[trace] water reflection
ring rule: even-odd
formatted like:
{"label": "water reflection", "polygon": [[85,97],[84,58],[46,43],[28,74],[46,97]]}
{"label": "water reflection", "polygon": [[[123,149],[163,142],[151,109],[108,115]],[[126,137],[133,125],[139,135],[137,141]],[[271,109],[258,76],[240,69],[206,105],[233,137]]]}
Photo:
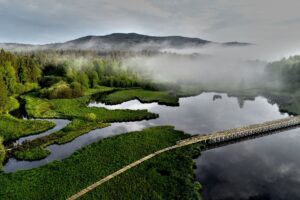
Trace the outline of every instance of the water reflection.
{"label": "water reflection", "polygon": [[25,137],[23,137],[17,140],[14,144],[20,144],[27,140],[31,140],[45,136],[55,132],[62,129],[67,126],[70,122],[69,120],[59,119],[45,119],[48,121],[52,122],[56,124],[54,128],[51,129],[40,134],[27,136]]}
{"label": "water reflection", "polygon": [[80,136],[71,142],[63,145],[52,145],[47,148],[52,152],[47,158],[41,160],[35,161],[19,161],[11,157],[5,165],[3,169],[5,173],[13,172],[19,170],[29,169],[41,166],[55,160],[61,160],[68,157],[72,154],[77,150],[87,145],[95,142],[101,139],[111,136],[132,131],[141,130],[146,127],[137,122],[126,122],[122,123],[114,123],[110,126],[106,128],[94,130],[84,135]]}
{"label": "water reflection", "polygon": [[299,188],[300,184],[300,158],[298,154],[300,150],[300,135],[299,129],[294,129],[278,134],[264,137],[203,152],[202,156],[196,160],[197,166],[197,178],[203,185],[202,194],[205,200],[238,199],[296,199],[300,199],[300,192]]}
{"label": "water reflection", "polygon": [[[229,97],[225,94],[211,93],[203,93],[197,96],[184,98],[180,98],[180,107],[172,107],[156,104],[158,103],[143,104],[136,100],[131,101],[116,105],[109,105],[92,103],[88,106],[105,107],[108,109],[147,109],[151,112],[159,114],[159,118],[147,121],[116,123],[114,123],[109,127],[92,131],[89,133],[81,136],[69,143],[62,145],[52,145],[48,147],[53,153],[45,159],[38,161],[31,162],[23,161],[18,161],[14,159],[10,159],[4,168],[4,172],[10,172],[22,169],[28,169],[40,166],[54,160],[60,160],[69,156],[77,150],[87,145],[103,138],[131,131],[141,130],[142,128],[158,125],[174,125],[176,129],[185,131],[186,133],[195,134],[201,134],[236,127],[287,117],[289,115],[280,113],[277,105],[270,105],[266,99],[262,97],[258,97],[251,101],[245,101],[243,107],[241,108],[238,103],[238,99],[233,97]],[[218,100],[213,101],[215,95],[218,95]]]}
{"label": "water reflection", "polygon": [[150,122],[155,125],[162,125],[169,124],[173,125],[178,129],[191,134],[198,134],[237,127],[254,123],[258,123],[270,120],[278,119],[289,116],[286,114],[280,114],[277,104],[271,105],[266,98],[261,97],[257,97],[253,100],[243,100],[243,107],[239,107],[240,98],[228,97],[227,94],[209,93],[203,93],[197,96],[184,98],[180,98],[179,102],[180,106],[178,107],[171,107],[159,105],[157,103],[143,104],[136,100],[129,101],[118,105],[107,105],[100,103],[91,103],[90,106],[98,107],[104,107],[108,109],[148,109],[150,112],[159,113],[159,119],[150,120]]}

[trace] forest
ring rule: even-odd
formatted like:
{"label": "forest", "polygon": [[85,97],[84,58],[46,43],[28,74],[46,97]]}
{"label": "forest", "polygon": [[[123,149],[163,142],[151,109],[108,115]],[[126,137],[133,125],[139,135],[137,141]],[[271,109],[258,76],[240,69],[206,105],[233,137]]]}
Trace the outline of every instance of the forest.
{"label": "forest", "polygon": [[[7,158],[13,157],[19,160],[33,161],[43,159],[51,154],[47,147],[54,144],[65,144],[92,130],[106,127],[115,122],[139,121],[158,118],[157,114],[151,113],[146,110],[108,110],[104,108],[88,107],[88,103],[93,99],[108,104],[117,104],[134,99],[144,103],[156,102],[163,105],[174,106],[179,106],[179,97],[202,93],[206,85],[197,85],[190,88],[178,90],[182,85],[160,87],[150,79],[129,68],[123,68],[122,59],[127,56],[117,53],[101,55],[87,51],[45,51],[12,53],[0,50],[0,169]],[[74,153],[71,157],[61,162],[54,162],[39,168],[7,174],[0,174],[0,178],[4,181],[5,187],[0,190],[0,194],[7,195],[12,199],[19,199],[25,190],[27,200],[34,197],[37,193],[62,199],[67,197],[82,188],[82,182],[63,192],[59,192],[61,188],[76,180],[78,173],[86,185],[96,180],[96,174],[106,175],[120,167],[150,152],[173,143],[179,139],[189,137],[181,132],[176,131],[171,127],[154,127],[143,131],[105,139]],[[201,187],[193,178],[193,157],[201,152],[200,146],[196,146],[163,155],[127,174],[88,194],[86,198],[91,199],[96,198],[107,199],[111,197],[111,188],[117,187],[122,189],[112,195],[117,198],[125,194],[121,191],[133,191],[126,194],[126,199],[131,199],[142,193],[145,198],[150,191],[158,197],[170,195],[181,195],[182,199],[199,199],[199,191]],[[245,97],[263,95],[279,104],[280,109],[300,113],[299,98],[298,91],[300,80],[297,75],[300,70],[300,56],[296,56],[270,63],[266,66],[264,75],[269,87],[263,86],[259,88],[241,89],[237,91],[224,91],[231,95]],[[46,120],[22,120],[13,116],[12,111],[18,109],[22,100],[25,105],[27,117],[35,119],[68,119],[71,123],[62,129],[51,134],[14,146],[10,143],[21,137],[37,134],[53,128],[55,124]],[[100,167],[98,161],[102,159],[101,155],[110,159]],[[138,181],[145,187],[133,187]],[[175,189],[169,190],[164,189],[165,185]],[[125,152],[126,156],[119,158],[121,153]],[[38,186],[32,191],[30,186],[36,186],[38,182]],[[140,174],[144,174],[146,178],[142,180]],[[114,152],[118,146],[120,152]],[[215,88],[205,89],[209,92]],[[150,166],[155,170],[149,171]],[[92,170],[94,176],[89,175]],[[40,186],[42,182],[46,187]],[[114,156],[110,158],[111,152]],[[161,133],[166,133],[166,137]],[[7,189],[12,192],[7,193]],[[164,184],[155,184],[159,182]],[[119,162],[118,166],[114,165]]]}
{"label": "forest", "polygon": [[104,86],[125,88],[128,87],[137,87],[152,88],[150,81],[140,77],[133,71],[129,69],[125,69],[121,68],[121,62],[114,53],[109,56],[100,57],[86,52],[64,52],[60,51],[23,53],[14,53],[7,52],[2,49],[0,53],[0,113],[7,113],[19,106],[14,97],[32,90],[40,88],[39,93],[40,97],[50,98],[49,99],[81,97],[88,88],[96,88],[101,85]]}

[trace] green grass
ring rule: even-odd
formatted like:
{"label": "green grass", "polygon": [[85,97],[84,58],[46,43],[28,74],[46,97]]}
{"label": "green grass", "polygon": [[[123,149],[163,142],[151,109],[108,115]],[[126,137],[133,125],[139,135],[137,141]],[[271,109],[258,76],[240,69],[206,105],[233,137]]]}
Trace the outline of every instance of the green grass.
{"label": "green grass", "polygon": [[77,120],[75,119],[66,127],[60,131],[58,132],[62,132],[67,133],[63,135],[65,136],[59,138],[56,142],[58,144],[64,144],[69,142],[75,139],[75,138],[88,132],[95,129],[104,128],[110,125],[106,123],[96,122]]}
{"label": "green grass", "polygon": [[178,97],[172,95],[167,92],[163,91],[154,91],[139,89],[129,89],[125,90],[120,90],[109,94],[102,97],[101,101],[104,102],[108,104],[119,104],[123,102],[135,99],[137,99],[142,102],[145,103],[157,102],[160,104],[173,106],[177,106],[178,104]]}
{"label": "green grass", "polygon": [[96,94],[109,92],[115,90],[115,88],[103,86],[98,86],[95,88],[90,88],[85,91],[84,94],[84,95],[88,96],[86,95],[91,95]]}
{"label": "green grass", "polygon": [[27,149],[22,151],[18,151],[14,152],[14,157],[19,160],[27,160],[29,161],[40,160],[47,157],[51,152],[49,150],[41,148],[42,147],[37,147],[35,148]]}
{"label": "green grass", "polygon": [[[65,199],[91,184],[125,166],[143,157],[160,149],[173,145],[179,140],[188,137],[183,132],[174,130],[173,127],[166,126],[149,128],[142,131],[125,134],[101,140],[86,147],[78,151],[62,162],[56,161],[45,166],[39,168],[8,174],[0,174],[0,196],[10,200],[19,199],[27,200],[44,199]],[[191,196],[197,196],[193,188],[197,188],[193,182],[192,158],[190,153],[183,152],[179,154],[170,152],[157,159],[148,161],[142,166],[137,169],[131,169],[127,178],[122,176],[116,180],[124,181],[118,183],[114,182],[104,185],[104,191],[97,189],[89,199],[93,199],[93,196],[104,196],[108,199],[128,199],[124,194],[130,194],[131,199],[141,199],[139,192],[144,195],[143,199],[162,199],[161,197],[167,197],[172,192],[174,196],[177,195],[183,200]],[[116,188],[116,185],[128,185],[124,188]],[[145,194],[145,189],[149,189],[149,195]],[[188,197],[180,193],[186,191]],[[136,174],[131,174],[136,170]],[[151,194],[156,194],[152,198]],[[110,198],[106,196],[110,194]],[[172,175],[168,176],[169,172]],[[115,196],[119,198],[112,198]]]}
{"label": "green grass", "polygon": [[104,108],[86,107],[90,99],[89,96],[73,99],[54,99],[52,100],[42,99],[32,96],[24,96],[26,103],[26,109],[29,116],[37,118],[66,118],[72,120],[70,124],[62,130],[40,138],[38,138],[32,141],[29,141],[14,149],[13,154],[16,158],[26,160],[31,160],[44,158],[50,152],[43,149],[52,144],[61,144],[69,142],[79,136],[87,133],[92,130],[105,127],[109,125],[108,123],[114,122],[133,121],[156,118],[158,114],[150,113],[146,110],[109,110]]}
{"label": "green grass", "polygon": [[25,105],[26,110],[28,115],[31,117],[40,118],[58,118],[61,116],[57,112],[53,110],[53,106],[50,101],[51,100],[37,98],[29,96],[25,96],[21,98],[24,98],[26,104]]}
{"label": "green grass", "polygon": [[35,120],[21,120],[13,117],[9,115],[0,115],[0,136],[2,136],[5,141],[14,140],[15,140],[21,137],[40,133],[50,129],[54,127],[55,123],[47,121]]}
{"label": "green grass", "polygon": [[3,139],[4,138],[0,137],[0,172],[2,168],[2,163],[4,162],[6,153],[3,143]]}
{"label": "green grass", "polygon": [[161,200],[159,199],[185,200],[200,199],[200,191],[201,187],[200,183],[194,181],[194,164],[192,157],[200,154],[201,150],[198,146],[187,147],[162,154],[140,165],[113,179],[92,191],[81,198],[82,200],[95,199],[107,200],[116,199],[128,200],[137,199],[154,199]]}
{"label": "green grass", "polygon": [[95,121],[93,122],[80,120],[75,118],[71,123],[61,130],[46,136],[38,138],[34,140],[25,142],[20,146],[13,150],[13,154],[17,159],[22,160],[29,160],[29,161],[42,159],[46,157],[50,154],[50,151],[44,148],[52,144],[62,144],[67,143],[73,140],[79,136],[89,132],[90,131],[95,129],[102,128],[109,126],[109,124],[104,123]]}
{"label": "green grass", "polygon": [[79,119],[86,120],[87,114],[92,113],[96,114],[97,121],[106,122],[108,123],[113,122],[134,121],[146,119],[152,119],[157,117],[157,115],[153,113],[150,113],[146,110],[109,110],[104,108],[86,107],[91,97],[87,96],[83,97],[74,99],[53,99],[55,100],[40,99],[35,97],[25,96],[26,104],[26,109],[29,115],[36,118],[56,118]]}

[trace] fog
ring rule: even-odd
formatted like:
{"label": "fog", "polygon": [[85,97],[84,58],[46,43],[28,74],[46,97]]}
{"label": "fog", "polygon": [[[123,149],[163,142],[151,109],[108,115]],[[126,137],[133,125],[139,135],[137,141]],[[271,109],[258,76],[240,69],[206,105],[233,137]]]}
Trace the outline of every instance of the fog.
{"label": "fog", "polygon": [[263,53],[264,49],[260,49],[258,45],[242,46],[228,46],[217,44],[213,44],[209,45],[206,45],[200,48],[190,48],[174,49],[168,48],[161,50],[161,54],[153,56],[137,56],[129,58],[124,61],[124,67],[131,67],[143,74],[149,76],[158,82],[187,83],[194,83],[215,85],[227,87],[230,86],[235,88],[238,87],[248,88],[257,87],[261,84],[263,84],[263,79],[264,71],[267,61],[263,60],[264,56]]}

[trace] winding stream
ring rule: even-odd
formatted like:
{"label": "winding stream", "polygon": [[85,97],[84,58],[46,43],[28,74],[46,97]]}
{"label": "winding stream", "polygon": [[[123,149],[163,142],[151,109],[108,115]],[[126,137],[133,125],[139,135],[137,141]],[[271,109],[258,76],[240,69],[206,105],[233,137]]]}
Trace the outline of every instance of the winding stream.
{"label": "winding stream", "polygon": [[[300,159],[297,154],[300,150],[300,134],[298,128],[278,134],[214,149],[205,152],[196,160],[197,166],[196,174],[198,179],[203,185],[203,195],[204,199],[240,199],[262,198],[272,197],[269,199],[300,199],[300,193],[299,189],[300,181]],[[129,101],[118,105],[107,105],[100,103],[93,102],[88,106],[95,107],[104,107],[108,109],[146,109],[152,112],[159,114],[159,118],[146,121],[114,123],[109,127],[101,129],[94,130],[77,138],[71,142],[63,145],[52,145],[47,148],[51,150],[52,154],[45,159],[38,161],[29,162],[10,159],[4,167],[6,173],[22,169],[28,169],[40,166],[54,160],[61,160],[69,156],[77,150],[100,139],[127,132],[132,131],[140,130],[146,127],[158,125],[174,125],[176,129],[182,130],[193,135],[200,134],[252,124],[286,117],[289,115],[280,113],[277,104],[271,105],[266,98],[261,97],[257,97],[253,100],[243,101],[234,97],[228,97],[227,94],[211,93],[203,93],[197,96],[181,98],[179,107],[171,107],[160,105],[156,103],[143,104],[136,100]]]}
{"label": "winding stream", "polygon": [[49,135],[53,133],[62,129],[67,126],[70,122],[69,120],[61,119],[43,119],[54,123],[57,125],[54,128],[50,129],[49,130],[42,133],[36,135],[32,135],[24,137],[19,138],[18,140],[14,142],[15,146],[17,144],[20,144],[27,140],[28,141],[30,141],[44,136]]}

